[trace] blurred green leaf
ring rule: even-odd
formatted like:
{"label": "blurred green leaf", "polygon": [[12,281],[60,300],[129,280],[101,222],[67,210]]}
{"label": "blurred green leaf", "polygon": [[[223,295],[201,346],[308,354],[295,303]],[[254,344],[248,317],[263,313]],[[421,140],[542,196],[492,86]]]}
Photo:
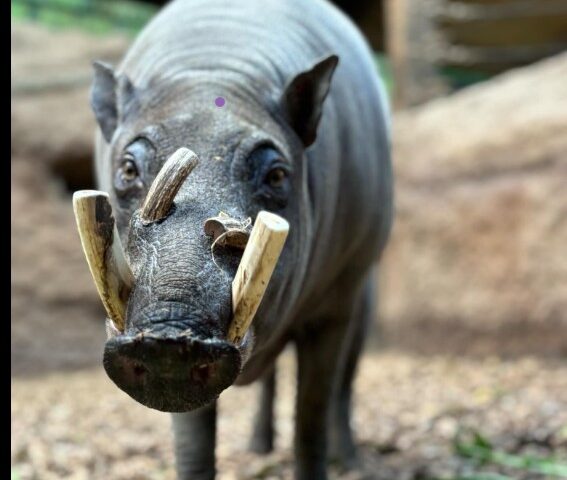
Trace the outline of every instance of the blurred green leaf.
{"label": "blurred green leaf", "polygon": [[468,458],[477,462],[482,465],[493,464],[522,470],[545,475],[567,478],[567,463],[563,463],[553,458],[547,457],[538,457],[531,455],[519,455],[509,454],[503,451],[495,450],[490,442],[478,432],[468,432],[472,434],[472,440],[468,441],[462,441],[463,434],[459,434],[454,443],[455,450],[460,457]]}
{"label": "blurred green leaf", "polygon": [[101,34],[119,30],[134,36],[149,20],[159,9],[155,6],[132,0],[97,0],[11,0],[12,10],[12,19],[23,19],[36,21],[51,28],[60,29],[75,28]]}
{"label": "blurred green leaf", "polygon": [[393,85],[393,78],[390,65],[389,60],[385,54],[379,53],[375,53],[375,59],[377,67],[380,73],[385,85],[387,93],[390,98],[392,97]]}
{"label": "blurred green leaf", "polygon": [[483,436],[478,432],[474,432],[474,443],[476,447],[492,450],[493,448],[492,444]]}
{"label": "blurred green leaf", "polygon": [[493,473],[477,473],[469,475],[458,477],[451,480],[515,480],[515,478],[499,474]]}

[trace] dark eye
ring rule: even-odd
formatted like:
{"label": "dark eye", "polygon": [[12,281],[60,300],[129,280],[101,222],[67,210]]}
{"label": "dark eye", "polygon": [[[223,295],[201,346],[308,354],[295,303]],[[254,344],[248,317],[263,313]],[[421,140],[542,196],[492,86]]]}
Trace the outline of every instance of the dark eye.
{"label": "dark eye", "polygon": [[139,175],[137,167],[134,160],[132,156],[128,154],[126,154],[120,168],[121,180],[124,182],[131,182],[135,180]]}
{"label": "dark eye", "polygon": [[290,180],[292,173],[292,167],[286,160],[279,151],[270,146],[262,146],[253,151],[250,155],[248,160],[249,164],[249,179],[253,188],[253,198],[261,203],[264,208],[273,209],[280,209],[286,206],[290,195],[292,186]]}
{"label": "dark eye", "polygon": [[281,188],[284,184],[287,178],[288,174],[284,169],[280,167],[272,168],[268,173],[266,177],[266,183],[272,188]]}
{"label": "dark eye", "polygon": [[144,172],[153,161],[155,157],[155,148],[146,138],[138,138],[128,145],[125,150],[120,153],[116,161],[116,167],[114,175],[114,185],[117,196],[125,202],[132,202],[144,192]]}

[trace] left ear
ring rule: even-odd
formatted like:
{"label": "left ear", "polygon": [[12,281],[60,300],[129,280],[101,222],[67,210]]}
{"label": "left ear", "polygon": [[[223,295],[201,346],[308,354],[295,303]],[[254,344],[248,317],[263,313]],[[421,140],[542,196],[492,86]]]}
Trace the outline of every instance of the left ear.
{"label": "left ear", "polygon": [[136,106],[134,87],[126,75],[116,75],[114,69],[109,65],[99,61],[93,62],[94,72],[94,76],[90,94],[90,100],[92,108],[102,133],[107,143],[111,142],[114,132],[126,113]]}
{"label": "left ear", "polygon": [[323,103],[329,91],[332,77],[340,58],[333,54],[319,61],[310,69],[296,75],[287,85],[282,96],[281,103],[289,123],[301,139],[305,147],[309,146],[316,140],[317,127],[321,118]]}

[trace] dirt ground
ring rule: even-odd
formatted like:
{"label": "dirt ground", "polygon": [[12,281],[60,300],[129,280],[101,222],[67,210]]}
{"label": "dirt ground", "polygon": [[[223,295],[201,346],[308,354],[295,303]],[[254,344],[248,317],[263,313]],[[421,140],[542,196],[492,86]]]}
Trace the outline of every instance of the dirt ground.
{"label": "dirt ground", "polygon": [[[411,479],[500,478],[479,475],[484,472],[505,474],[514,479],[532,479],[557,478],[520,469],[478,464],[455,453],[457,435],[465,435],[459,442],[467,442],[466,431],[478,432],[490,440],[495,448],[519,455],[550,455],[567,460],[567,361],[526,358],[505,361],[492,357],[481,359],[460,359],[443,356],[422,357],[390,351],[380,353],[370,352],[362,362],[357,383],[354,422],[361,448],[364,468],[355,472],[340,472],[334,467],[332,478],[345,480],[368,479],[400,480]],[[35,378],[15,378],[12,382],[12,465],[18,479],[174,479],[169,415],[138,405],[115,387],[100,367],[70,373],[57,373]],[[293,352],[287,351],[279,363],[276,452],[264,457],[247,452],[246,446],[255,404],[256,387],[231,388],[221,395],[218,441],[219,479],[292,479],[291,448],[295,366]]]}

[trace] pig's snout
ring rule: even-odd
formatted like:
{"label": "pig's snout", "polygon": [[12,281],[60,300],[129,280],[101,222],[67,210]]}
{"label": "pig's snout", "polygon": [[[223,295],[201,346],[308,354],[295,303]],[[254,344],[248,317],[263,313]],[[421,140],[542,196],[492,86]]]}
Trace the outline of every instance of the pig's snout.
{"label": "pig's snout", "polygon": [[[245,248],[232,284],[232,317],[223,324],[210,319],[192,318],[202,314],[201,304],[209,305],[205,287],[190,289],[198,276],[209,288],[215,283],[226,289],[223,315],[228,316],[228,277],[224,271],[221,279],[212,280],[206,273],[191,277],[191,270],[177,276],[163,267],[157,272],[153,267],[172,252],[171,246],[158,251],[156,245],[166,238],[178,242],[179,234],[157,235],[168,228],[175,233],[180,221],[188,219],[181,208],[173,208],[176,195],[187,177],[197,164],[197,156],[190,150],[181,147],[166,162],[152,183],[142,207],[131,222],[137,233],[129,236],[133,244],[140,243],[139,251],[146,251],[145,245],[152,245],[153,258],[138,258],[138,279],[134,275],[121,243],[108,194],[96,191],[77,192],[74,197],[74,208],[82,243],[94,280],[108,316],[107,333],[114,336],[106,343],[103,362],[106,372],[116,385],[143,405],[162,411],[185,412],[199,408],[216,399],[223,390],[233,384],[240,372],[242,360],[239,348],[261,302],[285,242],[289,228],[286,220],[270,212],[260,211],[252,228],[245,222],[239,222],[236,229],[217,230],[234,221],[226,216],[213,217],[217,223],[205,222],[205,233],[220,245]],[[191,308],[180,302],[154,302],[148,310],[139,308],[146,300],[136,299],[136,292],[144,292],[144,281],[161,286],[167,285],[165,297],[184,297],[181,301],[191,299]],[[152,276],[150,280],[140,273],[146,264],[152,266]],[[197,259],[200,247],[196,246],[190,253]],[[211,252],[205,250],[206,257],[199,257],[209,261]],[[217,294],[215,306],[222,306]],[[225,336],[230,342],[219,339],[219,335]],[[153,244],[148,238],[160,239]],[[182,328],[184,333],[171,333]],[[202,245],[200,236],[195,243]],[[126,319],[128,304],[131,311]]]}
{"label": "pig's snout", "polygon": [[205,405],[216,399],[220,393],[234,382],[240,371],[241,360],[239,351],[233,345],[219,339],[199,339],[188,336],[161,336],[150,334],[139,334],[135,336],[121,335],[112,338],[106,343],[104,355],[104,367],[108,375],[116,385],[136,400],[148,407],[163,411],[174,412],[190,411]]}

